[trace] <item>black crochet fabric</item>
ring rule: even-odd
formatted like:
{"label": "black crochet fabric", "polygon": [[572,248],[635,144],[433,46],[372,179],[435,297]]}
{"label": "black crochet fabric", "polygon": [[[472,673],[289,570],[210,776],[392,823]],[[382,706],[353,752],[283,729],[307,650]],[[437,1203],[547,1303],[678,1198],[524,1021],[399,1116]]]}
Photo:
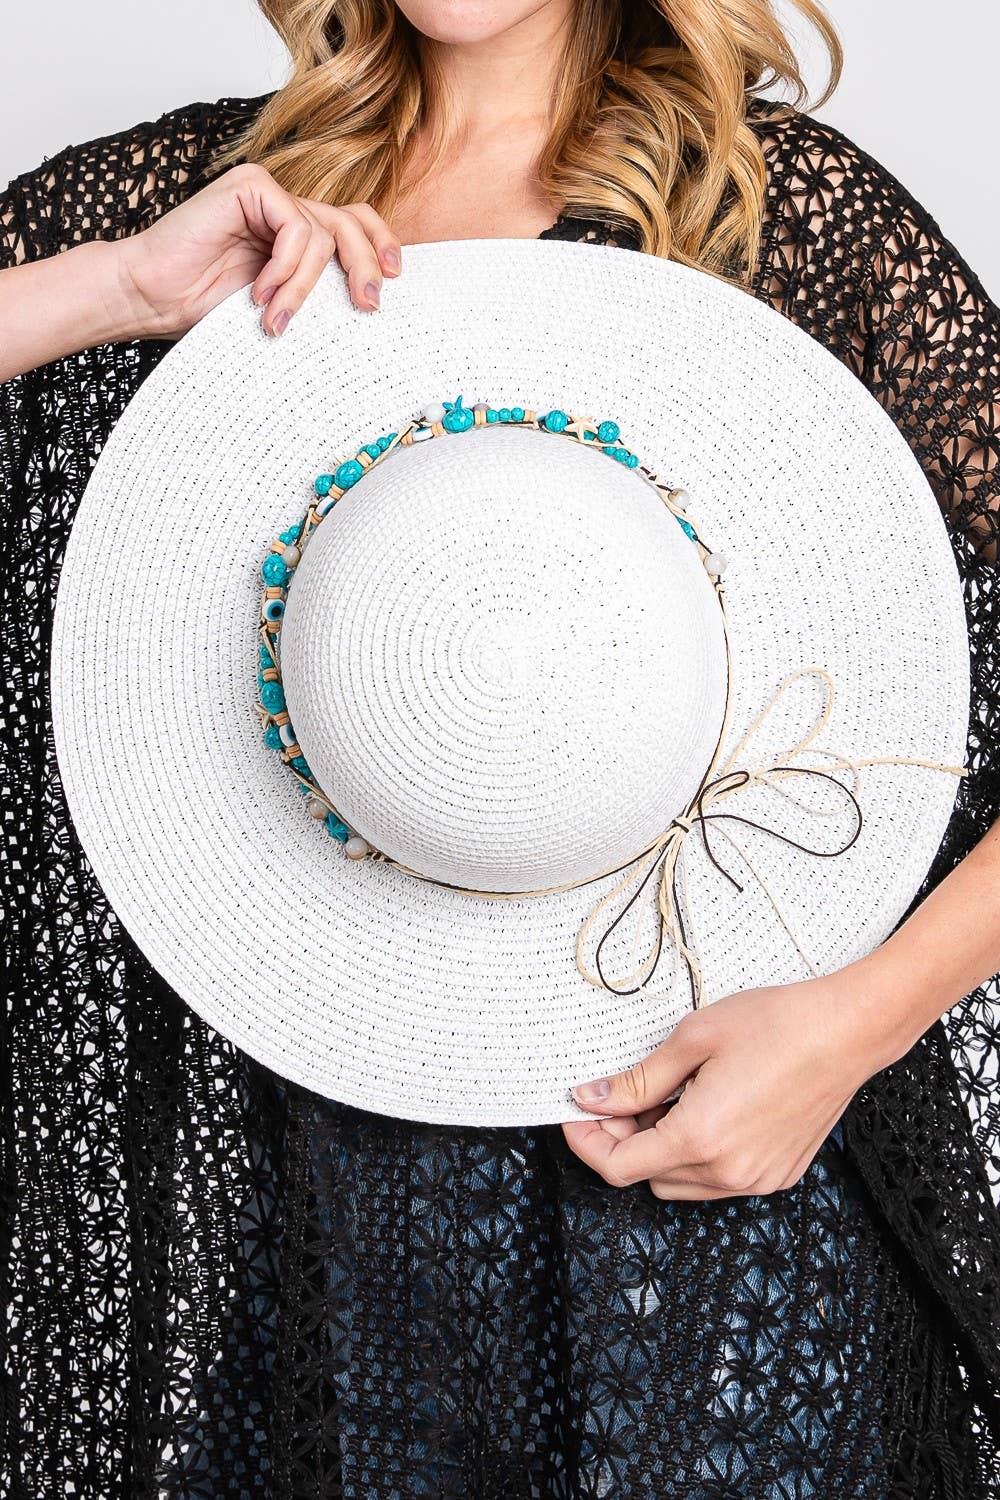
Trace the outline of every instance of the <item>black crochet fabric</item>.
{"label": "black crochet fabric", "polygon": [[[991,1194],[1000,1177],[1000,989],[995,981],[970,997],[901,1062],[866,1086],[799,1186],[766,1198],[678,1204],[607,1186],[569,1152],[559,1128],[464,1130],[390,1121],[286,1087],[210,1031],[162,984],[119,927],[73,834],[55,765],[47,701],[47,653],[60,561],[80,495],[110,429],[167,344],[106,345],[50,364],[0,387],[4,905],[10,998],[3,1053],[2,1273],[5,1297],[0,1492],[14,1500],[233,1497],[249,1500],[585,1500],[984,1497],[1000,1487],[1000,1225]],[[757,292],[839,355],[888,409],[919,457],[945,512],[964,582],[975,657],[968,778],[925,892],[962,858],[1000,813],[997,536],[1000,493],[1000,318],[973,272],[898,182],[842,135],[799,112],[781,124],[759,103],[752,110],[769,161],[768,209]],[[140,230],[199,185],[213,153],[263,100],[192,105],[118,135],[61,152],[0,195],[0,266]],[[602,238],[601,225],[561,219],[546,237]]]}

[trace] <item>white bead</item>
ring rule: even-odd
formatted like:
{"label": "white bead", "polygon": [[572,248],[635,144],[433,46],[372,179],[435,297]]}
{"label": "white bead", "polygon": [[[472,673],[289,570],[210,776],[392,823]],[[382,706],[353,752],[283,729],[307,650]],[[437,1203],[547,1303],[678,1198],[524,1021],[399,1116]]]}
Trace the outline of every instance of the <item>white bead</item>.
{"label": "white bead", "polygon": [[326,819],[329,810],[324,802],[318,798],[312,797],[307,800],[306,805],[306,810],[310,817],[318,821],[322,821]]}
{"label": "white bead", "polygon": [[369,846],[365,840],[359,836],[355,835],[347,839],[345,846],[345,853],[347,857],[353,860],[359,860],[365,858],[369,852]]}
{"label": "white bead", "polygon": [[290,723],[286,723],[279,726],[279,736],[283,745],[290,747],[296,743],[295,731],[293,727]]}
{"label": "white bead", "polygon": [[431,402],[423,409],[422,418],[425,422],[431,425],[442,421],[445,415],[445,410],[444,405],[440,402]]}
{"label": "white bead", "polygon": [[728,560],[723,554],[716,552],[710,552],[703,561],[707,571],[711,574],[717,576],[721,576],[724,572],[728,565]]}
{"label": "white bead", "polygon": [[684,489],[678,489],[671,493],[672,501],[682,510],[686,508],[690,500],[689,492]]}
{"label": "white bead", "polygon": [[413,442],[418,442],[433,438],[434,434],[430,427],[426,427],[415,429],[412,433],[412,438]]}
{"label": "white bead", "polygon": [[487,412],[489,408],[487,402],[476,402],[472,408],[474,412]]}
{"label": "white bead", "polygon": [[281,555],[283,561],[289,569],[296,567],[301,559],[301,553],[299,547],[295,545],[287,545]]}
{"label": "white bead", "polygon": [[317,501],[315,505],[315,510],[320,517],[325,517],[337,502],[338,496],[330,494]]}

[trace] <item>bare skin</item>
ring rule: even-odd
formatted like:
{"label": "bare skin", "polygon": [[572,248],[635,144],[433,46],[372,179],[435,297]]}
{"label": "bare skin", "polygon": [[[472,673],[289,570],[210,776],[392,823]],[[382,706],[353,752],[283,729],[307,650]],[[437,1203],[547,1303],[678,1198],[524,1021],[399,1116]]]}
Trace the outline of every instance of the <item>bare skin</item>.
{"label": "bare skin", "polygon": [[[229,293],[250,283],[267,332],[279,338],[332,256],[341,265],[356,307],[372,313],[385,278],[403,274],[404,245],[449,238],[535,237],[557,217],[558,205],[547,202],[533,171],[548,122],[547,106],[574,0],[399,0],[438,61],[446,84],[446,113],[416,143],[410,173],[389,226],[366,203],[334,206],[293,198],[258,167],[235,168],[132,240],[82,245],[50,259],[0,272],[0,381],[94,344],[123,339],[179,337]],[[933,1022],[1000,967],[1000,828],[998,823],[885,944],[863,959],[820,979],[740,992],[686,1018],[646,1060],[588,1093],[578,1081],[577,1098],[596,1118],[562,1126],[571,1149],[614,1187],[647,1181],[658,1198],[713,1198],[774,1191],[796,1183],[859,1086],[904,1054]],[[448,145],[443,165],[425,174],[429,145],[438,124]]]}
{"label": "bare skin", "polygon": [[[684,1018],[663,1044],[637,1066],[608,1080],[610,1093],[595,1100],[573,1090],[582,1105],[608,1117],[563,1126],[572,1149],[608,1181],[619,1186],[646,1180],[657,1197],[705,1199],[773,1192],[797,1183],[857,1089],[878,1071],[898,1060],[953,1004],[1000,970],[1000,826],[997,822],[892,936],[861,960],[820,979],[738,992]],[[663,1102],[681,1085],[684,1090],[674,1105]]]}
{"label": "bare skin", "polygon": [[406,244],[450,238],[535,237],[557,217],[558,206],[544,197],[534,172],[535,159],[546,137],[549,123],[547,104],[558,70],[565,32],[573,22],[573,0],[400,0],[399,7],[424,38],[425,53],[434,58],[448,82],[443,129],[449,144],[441,165],[429,176],[423,175],[426,149],[438,120],[430,120],[423,136],[418,138],[410,165],[411,180],[392,213],[393,227]]}
{"label": "bare skin", "polygon": [[[257,166],[234,168],[140,234],[118,242],[91,242],[41,261],[0,272],[0,382],[79,349],[114,340],[179,337],[227,295],[250,282],[267,333],[280,337],[332,256],[346,273],[352,299],[362,311],[376,311],[384,278],[400,274],[403,244],[455,237],[534,237],[556,219],[557,206],[546,202],[534,175],[534,161],[549,121],[546,106],[573,0],[472,0],[409,0],[400,7],[423,35],[427,49],[438,57],[445,83],[444,115],[431,119],[414,149],[411,182],[405,184],[391,229],[369,204],[330,205],[291,196]],[[447,146],[442,167],[424,175],[427,142],[440,125]]]}

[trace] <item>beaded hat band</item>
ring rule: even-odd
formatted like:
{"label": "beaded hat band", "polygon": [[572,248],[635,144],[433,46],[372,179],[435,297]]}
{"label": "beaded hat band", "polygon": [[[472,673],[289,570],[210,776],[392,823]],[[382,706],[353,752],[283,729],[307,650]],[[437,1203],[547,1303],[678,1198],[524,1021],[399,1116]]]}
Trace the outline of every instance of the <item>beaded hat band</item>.
{"label": "beaded hat band", "polygon": [[621,441],[618,423],[575,418],[558,408],[542,413],[521,407],[494,407],[483,401],[467,409],[460,395],[457,400],[431,403],[396,431],[380,436],[339,465],[332,474],[319,475],[314,483],[315,499],[300,521],[280,534],[260,568],[264,585],[261,612],[258,684],[265,745],[276,752],[294,774],[303,793],[308,794],[307,811],[342,845],[350,859],[390,859],[386,854],[372,849],[366,840],[342,819],[328,793],[319,787],[299,747],[286,705],[280,663],[279,637],[290,583],[310,538],[341,497],[396,449],[477,427],[513,425],[568,438],[592,446],[630,469],[637,469],[652,484],[687,536],[697,544],[722,604],[725,557],[705,546],[684,509],[685,491],[660,482]]}
{"label": "beaded hat band", "polygon": [[[513,900],[552,895],[628,870],[625,880],[601,899],[582,925],[576,948],[576,964],[587,982],[623,994],[637,994],[655,972],[666,940],[674,945],[686,965],[694,1007],[703,1001],[702,971],[679,902],[677,863],[685,836],[698,824],[708,858],[737,891],[744,887],[712,851],[708,825],[723,818],[743,823],[806,853],[825,858],[846,854],[860,834],[864,818],[856,790],[861,765],[917,765],[961,778],[968,773],[960,766],[907,757],[832,758],[824,771],[812,765],[771,763],[751,770],[737,765],[738,751],[720,768],[719,753],[729,721],[732,696],[727,692],[725,711],[714,753],[690,804],[674,818],[664,833],[628,859],[579,880],[528,891],[482,890],[433,881],[468,896]],[[486,400],[466,408],[460,395],[453,401],[433,402],[395,431],[378,437],[314,482],[315,498],[300,521],[279,535],[263,563],[258,685],[264,742],[293,774],[306,800],[306,811],[342,846],[347,859],[383,862],[409,876],[428,881],[431,877],[377,849],[344,819],[328,792],[320,787],[300,747],[287,708],[281,668],[280,636],[290,585],[311,537],[341,498],[397,449],[481,427],[514,426],[559,436],[590,446],[640,474],[653,488],[698,551],[718,600],[724,632],[727,683],[731,680],[732,662],[723,577],[727,558],[707,545],[685,508],[689,498],[685,490],[660,480],[622,441],[618,422],[577,417],[555,407],[542,414],[527,406],[493,406]],[[765,823],[718,808],[729,798],[751,785],[776,785],[801,776],[825,782],[842,798],[829,814],[849,809],[852,824],[842,843],[834,849],[815,848],[772,829]],[[660,920],[651,954],[624,979],[609,979],[602,960],[603,947],[657,870]],[[778,759],[791,762],[811,746],[830,717],[834,699],[834,680],[822,667],[801,670],[786,678],[739,745],[741,751],[782,694],[799,678],[811,675],[823,684],[824,704],[810,732]],[[587,966],[585,942],[602,913],[634,885],[632,895],[617,915],[609,916],[594,952],[594,971]],[[775,910],[806,963],[814,967],[776,905]],[[834,770],[849,770],[854,781],[853,789],[834,777]]]}

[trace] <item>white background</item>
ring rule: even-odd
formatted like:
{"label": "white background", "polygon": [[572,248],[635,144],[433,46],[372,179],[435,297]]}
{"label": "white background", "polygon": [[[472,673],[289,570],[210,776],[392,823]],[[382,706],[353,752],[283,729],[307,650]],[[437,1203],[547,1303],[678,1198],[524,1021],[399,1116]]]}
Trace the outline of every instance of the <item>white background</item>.
{"label": "white background", "polygon": [[[0,185],[67,145],[130,126],[187,102],[262,93],[284,81],[285,51],[250,0],[48,0],[43,5],[7,7],[3,20],[4,84],[0,101]],[[996,298],[1000,300],[1000,209],[996,184],[997,57],[1000,52],[1000,6],[992,0],[831,0],[827,8],[840,30],[848,57],[844,80],[832,101],[817,113],[839,127],[892,170],[932,213]],[[810,78],[816,81],[819,53],[799,34]]]}

